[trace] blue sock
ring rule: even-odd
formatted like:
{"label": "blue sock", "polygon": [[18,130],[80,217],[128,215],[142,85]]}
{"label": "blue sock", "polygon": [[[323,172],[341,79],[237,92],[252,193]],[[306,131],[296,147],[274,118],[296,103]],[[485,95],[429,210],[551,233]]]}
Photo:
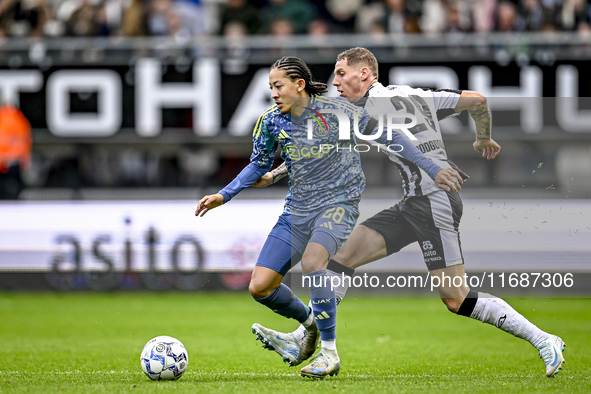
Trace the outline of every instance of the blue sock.
{"label": "blue sock", "polygon": [[321,341],[334,340],[336,337],[336,316],[337,308],[335,292],[331,287],[331,282],[327,270],[320,270],[304,275],[304,283],[308,285],[315,320],[321,335]]}
{"label": "blue sock", "polygon": [[295,295],[289,287],[282,283],[279,287],[273,290],[270,294],[265,297],[254,300],[271,309],[276,313],[285,317],[295,319],[302,324],[308,317],[310,313],[310,308],[308,307],[298,298]]}

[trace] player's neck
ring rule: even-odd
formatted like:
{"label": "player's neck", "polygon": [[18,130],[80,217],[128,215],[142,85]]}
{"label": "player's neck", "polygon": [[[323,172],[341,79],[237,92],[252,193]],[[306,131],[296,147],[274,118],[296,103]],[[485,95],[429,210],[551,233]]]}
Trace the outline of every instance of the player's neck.
{"label": "player's neck", "polygon": [[310,102],[311,97],[309,96],[301,96],[303,97],[292,98],[292,106],[291,111],[292,117],[298,117],[302,115],[305,110],[305,107],[307,107],[309,102]]}
{"label": "player's neck", "polygon": [[363,89],[364,94],[368,94],[367,93],[372,87],[373,86],[379,82],[373,78],[367,85],[364,90]]}

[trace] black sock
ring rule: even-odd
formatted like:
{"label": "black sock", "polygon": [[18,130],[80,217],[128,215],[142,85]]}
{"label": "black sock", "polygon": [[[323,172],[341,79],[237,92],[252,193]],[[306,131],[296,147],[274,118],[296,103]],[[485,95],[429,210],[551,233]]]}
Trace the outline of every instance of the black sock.
{"label": "black sock", "polygon": [[458,310],[457,315],[466,316],[466,317],[470,317],[475,308],[478,297],[478,293],[471,290],[470,290],[468,294],[466,296],[459,309]]}
{"label": "black sock", "polygon": [[327,270],[333,271],[334,272],[338,274],[344,274],[349,276],[353,276],[355,270],[351,268],[345,266],[332,259],[331,258],[327,266]]}

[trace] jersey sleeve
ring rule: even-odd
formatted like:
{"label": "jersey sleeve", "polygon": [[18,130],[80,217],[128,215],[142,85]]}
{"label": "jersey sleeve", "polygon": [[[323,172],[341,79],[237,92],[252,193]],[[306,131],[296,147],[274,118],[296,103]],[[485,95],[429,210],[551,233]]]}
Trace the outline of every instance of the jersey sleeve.
{"label": "jersey sleeve", "polygon": [[457,105],[460,98],[462,92],[458,90],[444,89],[437,89],[435,90],[430,90],[433,96],[434,104],[438,120],[442,120],[452,116],[456,116],[460,113],[454,111]]}
{"label": "jersey sleeve", "polygon": [[273,163],[278,144],[268,131],[268,119],[264,113],[256,123],[253,133],[253,151],[250,158],[250,162],[239,174],[233,181],[218,192],[224,197],[224,203],[228,202],[242,190],[248,187],[258,180],[263,175],[270,170]]}
{"label": "jersey sleeve", "polygon": [[270,169],[273,163],[278,144],[277,140],[270,134],[269,129],[272,125],[269,118],[273,115],[266,113],[260,117],[255,126],[253,133],[253,151],[250,158],[250,162],[253,163],[262,168]]}
{"label": "jersey sleeve", "polygon": [[[392,131],[392,140],[388,139],[386,130],[381,130],[381,135],[373,140],[384,145],[389,146],[395,144],[401,146],[401,150],[396,153],[415,164],[422,169],[433,179],[442,168],[430,159],[423,155],[410,141],[407,137],[395,130]],[[363,134],[372,136],[379,133],[379,122],[373,118],[371,118],[364,129]]]}

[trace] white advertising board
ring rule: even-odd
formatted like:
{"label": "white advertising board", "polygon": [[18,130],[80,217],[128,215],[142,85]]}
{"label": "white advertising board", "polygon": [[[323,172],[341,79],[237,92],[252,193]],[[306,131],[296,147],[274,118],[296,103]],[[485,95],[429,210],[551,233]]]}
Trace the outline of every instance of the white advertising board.
{"label": "white advertising board", "polygon": [[[57,263],[64,270],[79,261],[82,270],[102,270],[110,263],[115,270],[146,271],[152,263],[155,270],[179,270],[191,271],[199,268],[207,271],[250,270],[254,265],[261,247],[283,208],[283,200],[241,200],[237,199],[198,218],[194,216],[196,203],[191,201],[75,202],[25,202],[0,204],[0,271],[47,272]],[[462,247],[468,269],[556,269],[586,271],[591,268],[591,203],[583,200],[512,200],[502,201],[466,200],[460,227]],[[419,247],[411,244],[401,252],[370,265],[367,269],[392,270],[425,270]],[[394,203],[387,200],[367,200],[362,203],[359,222]]]}

